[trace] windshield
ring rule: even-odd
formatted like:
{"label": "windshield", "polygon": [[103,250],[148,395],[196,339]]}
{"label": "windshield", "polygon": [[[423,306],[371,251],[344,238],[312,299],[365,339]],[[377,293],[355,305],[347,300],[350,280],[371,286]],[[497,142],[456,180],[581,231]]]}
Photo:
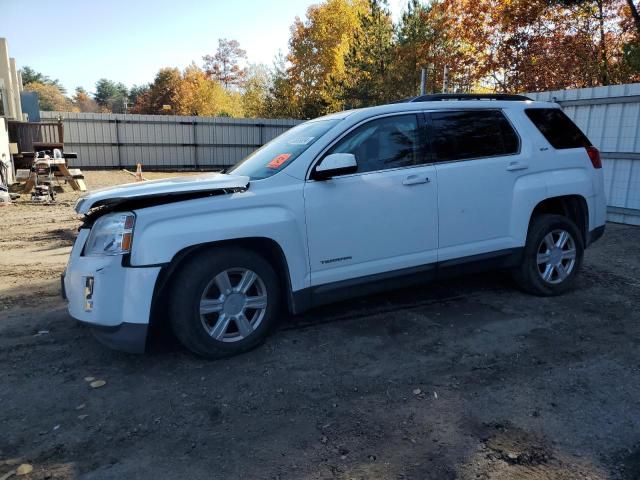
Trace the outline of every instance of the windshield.
{"label": "windshield", "polygon": [[328,120],[317,120],[303,123],[283,133],[248,156],[227,172],[237,175],[249,176],[253,180],[263,179],[271,176],[283,169],[306,150],[326,132],[340,121],[338,118]]}

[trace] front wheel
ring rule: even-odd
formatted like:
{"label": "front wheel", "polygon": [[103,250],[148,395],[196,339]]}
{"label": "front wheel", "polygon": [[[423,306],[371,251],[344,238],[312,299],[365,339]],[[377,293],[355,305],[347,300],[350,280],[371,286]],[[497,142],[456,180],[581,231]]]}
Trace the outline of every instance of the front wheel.
{"label": "front wheel", "polygon": [[238,248],[221,248],[204,252],[189,259],[179,270],[172,281],[169,315],[174,332],[183,345],[195,353],[210,358],[219,358],[244,352],[255,347],[265,339],[277,315],[280,294],[277,276],[270,264],[255,252]]}
{"label": "front wheel", "polygon": [[572,287],[582,263],[584,251],[583,239],[577,226],[569,219],[563,216],[546,214],[535,217],[531,222],[524,251],[522,264],[514,270],[514,277],[518,284],[525,290],[536,295],[549,296],[562,294]]}

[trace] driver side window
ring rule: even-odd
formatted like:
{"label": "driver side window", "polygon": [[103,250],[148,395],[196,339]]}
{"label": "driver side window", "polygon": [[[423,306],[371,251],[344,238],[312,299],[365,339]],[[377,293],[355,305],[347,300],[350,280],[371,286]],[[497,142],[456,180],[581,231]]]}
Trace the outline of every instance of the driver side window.
{"label": "driver side window", "polygon": [[350,153],[355,156],[358,166],[357,173],[361,173],[409,166],[422,163],[420,144],[420,133],[416,114],[385,117],[367,122],[349,133],[327,152],[327,154],[340,153]]}

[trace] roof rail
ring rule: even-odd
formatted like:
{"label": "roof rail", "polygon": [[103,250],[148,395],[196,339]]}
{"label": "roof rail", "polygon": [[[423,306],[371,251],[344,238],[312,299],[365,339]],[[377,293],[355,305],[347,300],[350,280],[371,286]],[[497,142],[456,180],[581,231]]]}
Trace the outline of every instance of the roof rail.
{"label": "roof rail", "polygon": [[515,101],[520,101],[533,100],[525,95],[505,94],[495,94],[473,93],[461,93],[459,94],[431,94],[423,95],[402,100],[393,103],[401,103],[405,102],[407,103],[420,102],[437,101],[460,100],[492,100]]}

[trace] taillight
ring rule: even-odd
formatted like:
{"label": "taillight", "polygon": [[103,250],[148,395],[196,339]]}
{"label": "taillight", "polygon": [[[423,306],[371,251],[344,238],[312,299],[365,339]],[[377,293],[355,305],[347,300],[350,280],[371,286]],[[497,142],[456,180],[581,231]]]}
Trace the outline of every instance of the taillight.
{"label": "taillight", "polygon": [[594,168],[598,169],[602,168],[602,164],[599,150],[597,148],[593,146],[588,146],[590,147],[586,147],[586,150]]}

